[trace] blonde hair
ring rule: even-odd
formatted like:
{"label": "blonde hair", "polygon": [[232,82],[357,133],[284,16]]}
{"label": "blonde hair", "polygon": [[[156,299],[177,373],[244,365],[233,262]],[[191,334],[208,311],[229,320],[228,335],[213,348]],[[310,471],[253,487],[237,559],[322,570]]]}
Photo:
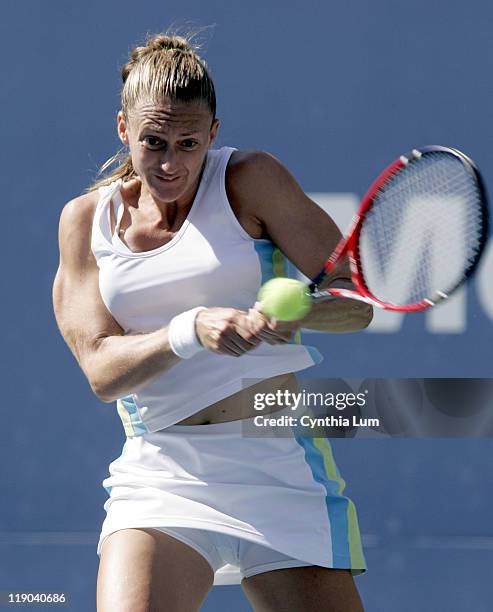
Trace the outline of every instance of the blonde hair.
{"label": "blonde hair", "polygon": [[[209,73],[206,62],[199,56],[190,39],[182,36],[161,33],[148,38],[145,46],[139,46],[132,49],[128,62],[120,69],[123,85],[121,93],[121,107],[126,121],[138,103],[144,101],[159,102],[165,97],[177,101],[187,102],[196,100],[206,102],[214,120],[216,113],[216,101],[214,85]],[[117,168],[95,182],[86,190],[91,191],[119,179],[128,180],[135,175],[130,155],[122,149],[101,166],[98,175],[103,174],[108,168],[118,162]]]}

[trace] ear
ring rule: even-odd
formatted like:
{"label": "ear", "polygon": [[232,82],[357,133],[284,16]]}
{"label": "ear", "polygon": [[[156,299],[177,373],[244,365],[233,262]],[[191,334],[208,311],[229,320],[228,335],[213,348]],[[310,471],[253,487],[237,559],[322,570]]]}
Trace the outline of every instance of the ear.
{"label": "ear", "polygon": [[214,119],[210,130],[209,139],[209,146],[211,146],[215,142],[220,124],[220,122],[218,119]]}
{"label": "ear", "polygon": [[123,112],[123,111],[119,110],[117,117],[117,129],[118,135],[120,139],[123,144],[128,146],[129,142],[127,127]]}

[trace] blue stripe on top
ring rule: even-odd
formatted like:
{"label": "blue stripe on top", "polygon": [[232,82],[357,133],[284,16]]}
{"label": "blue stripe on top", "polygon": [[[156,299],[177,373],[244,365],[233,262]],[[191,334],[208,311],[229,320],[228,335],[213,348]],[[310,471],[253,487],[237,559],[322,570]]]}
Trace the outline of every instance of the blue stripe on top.
{"label": "blue stripe on top", "polygon": [[255,239],[253,244],[258,256],[261,269],[261,276],[262,274],[261,283],[262,285],[271,279],[277,276],[286,276],[285,265],[282,266],[282,273],[279,269],[279,266],[274,267],[276,252],[283,257],[281,252],[270,240],[264,239]]}
{"label": "blue stripe on top", "polygon": [[122,421],[126,436],[131,437],[145,434],[149,431],[147,426],[143,423],[134,399],[132,395],[129,395],[117,400],[117,410]]}
{"label": "blue stripe on top", "polygon": [[[288,277],[288,263],[286,258],[279,248],[273,244],[270,240],[264,239],[254,239],[253,244],[259,260],[261,271],[261,283],[262,285],[273,278],[280,277]],[[323,361],[323,357],[319,351],[314,347],[304,345],[316,365]],[[294,344],[302,344],[301,333],[299,329],[289,343]]]}

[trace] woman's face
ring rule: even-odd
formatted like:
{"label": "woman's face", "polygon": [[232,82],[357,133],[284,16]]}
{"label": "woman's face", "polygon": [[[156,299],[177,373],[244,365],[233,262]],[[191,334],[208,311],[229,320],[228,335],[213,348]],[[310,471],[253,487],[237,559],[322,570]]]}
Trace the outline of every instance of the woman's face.
{"label": "woman's face", "polygon": [[129,112],[129,116],[126,121],[122,112],[118,113],[118,133],[123,143],[129,146],[134,170],[155,201],[166,203],[171,202],[186,203],[194,197],[207,151],[214,141],[217,133],[219,122],[213,119],[210,110],[205,103],[200,101],[184,102],[174,101],[166,98],[160,103],[142,102]]}

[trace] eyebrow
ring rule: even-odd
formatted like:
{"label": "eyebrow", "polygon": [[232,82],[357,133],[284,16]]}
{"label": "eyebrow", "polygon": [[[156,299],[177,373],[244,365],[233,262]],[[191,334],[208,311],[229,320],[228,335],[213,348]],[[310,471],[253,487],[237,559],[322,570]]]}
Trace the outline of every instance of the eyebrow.
{"label": "eyebrow", "polygon": [[[142,134],[148,129],[153,132],[157,132],[164,141],[166,138],[166,133],[162,130],[156,127],[151,125],[147,125],[142,128],[140,134]],[[189,130],[181,132],[178,135],[179,138],[188,137],[199,134],[201,130],[197,129],[198,130]]]}

